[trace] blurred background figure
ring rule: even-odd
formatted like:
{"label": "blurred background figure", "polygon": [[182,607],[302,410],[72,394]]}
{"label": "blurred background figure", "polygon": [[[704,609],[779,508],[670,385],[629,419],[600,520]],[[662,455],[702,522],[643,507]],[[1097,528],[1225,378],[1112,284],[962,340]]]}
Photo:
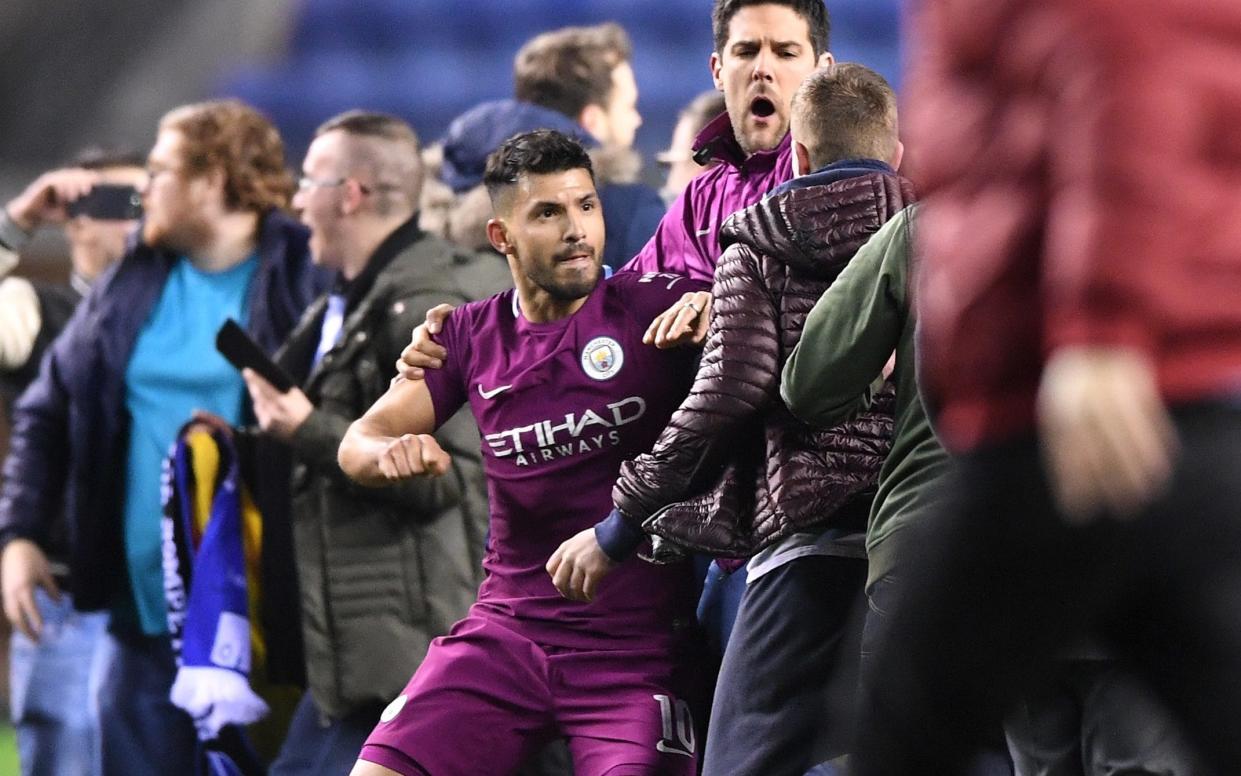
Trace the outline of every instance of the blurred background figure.
{"label": "blurred background figure", "polygon": [[[0,212],[0,271],[1,277],[17,265],[17,256],[35,230],[47,226],[62,226],[68,242],[71,273],[67,283],[32,282],[15,276],[0,280],[0,397],[7,415],[19,395],[35,378],[43,353],[67,323],[76,306],[102,273],[121,257],[139,214],[137,191],[146,179],[140,154],[89,149],[78,156],[70,167],[42,174]],[[107,614],[78,612],[68,591],[67,536],[63,515],[58,515],[49,529],[46,548],[58,597],[37,588],[35,604],[41,621],[38,636],[18,629],[10,640],[10,709],[17,732],[22,774],[99,774],[98,711],[95,694],[106,659],[104,632]]]}
{"label": "blurred background figure", "polygon": [[[1241,117],[1241,5],[1207,0],[1112,2],[1108,0],[938,0],[911,5],[917,47],[912,60],[908,142],[918,147],[925,197],[918,219],[920,376],[936,432],[955,457],[942,508],[908,529],[917,548],[898,580],[886,637],[877,646],[872,681],[859,704],[861,736],[853,767],[860,776],[955,773],[985,730],[1021,700],[1044,702],[1040,692],[1063,677],[1059,658],[1090,636],[1164,702],[1206,760],[1204,771],[1152,757],[1156,772],[1241,773],[1241,532],[1241,481],[1235,473],[1241,423],[1241,146],[1228,127]],[[1109,730],[1137,729],[1151,738],[1163,727],[1144,703],[1104,704],[1079,719],[1088,726],[1095,712],[1119,715]],[[1150,773],[1140,762],[1098,772]]]}
{"label": "blurred background figure", "polygon": [[[69,586],[78,609],[109,612],[110,661],[99,691],[104,774],[189,773],[195,768],[196,736],[192,718],[172,705],[169,696],[176,668],[169,631],[161,549],[161,464],[181,426],[199,409],[239,424],[246,407],[241,376],[215,351],[216,332],[227,317],[240,321],[260,346],[273,353],[323,285],[308,258],[306,230],[282,212],[293,189],[278,131],[255,110],[237,101],[214,101],[175,108],[161,120],[157,140],[148,157],[141,233],[102,287],[92,292],[45,356],[39,376],[18,402],[0,502],[4,609],[11,626],[38,638],[40,627],[35,591],[56,591],[46,551],[50,530],[63,509],[68,530]],[[271,624],[292,615],[291,625],[271,628],[280,635],[297,637],[294,603],[278,604],[276,585],[266,584],[264,610]],[[279,641],[270,640],[267,654],[273,665],[300,671],[300,654],[290,659]],[[279,525],[264,526],[265,548],[278,541]]]}
{"label": "blurred background figure", "polygon": [[443,161],[443,146],[437,143],[424,147],[422,152],[423,176],[423,185],[418,208],[420,227],[430,233],[448,239],[448,222],[455,203],[455,199],[452,189],[440,180]]}
{"label": "blurred background figure", "polygon": [[724,95],[712,89],[702,93],[681,110],[668,148],[656,154],[656,161],[667,170],[665,182],[660,194],[668,205],[686,188],[692,179],[716,162],[709,160],[705,166],[694,160],[694,141],[705,125],[725,111]]}
{"label": "blurred background figure", "polygon": [[521,132],[542,128],[557,129],[581,140],[590,150],[609,236],[603,262],[615,269],[632,257],[652,235],[666,208],[654,189],[638,181],[642,165],[640,156],[633,149],[636,131],[643,121],[637,109],[638,90],[631,65],[632,47],[628,35],[619,25],[608,23],[589,27],[570,27],[544,33],[527,42],[517,54],[514,64],[515,99],[482,103],[459,117],[451,124],[443,142],[442,178],[460,197],[460,205],[449,217],[449,235],[463,247],[482,250],[488,247],[483,227],[490,216],[490,205],[479,184],[487,157],[503,140]]}
{"label": "blurred background figure", "polygon": [[[35,376],[43,352],[67,322],[77,304],[103,272],[122,256],[127,238],[141,215],[137,191],[146,179],[141,154],[92,149],[81,153],[68,168],[50,171],[36,179],[0,213],[0,311],[0,386],[6,411]],[[66,283],[47,283],[6,276],[18,266],[18,255],[39,227],[62,226],[69,250],[70,274]],[[91,196],[92,189],[100,183],[104,187]]]}

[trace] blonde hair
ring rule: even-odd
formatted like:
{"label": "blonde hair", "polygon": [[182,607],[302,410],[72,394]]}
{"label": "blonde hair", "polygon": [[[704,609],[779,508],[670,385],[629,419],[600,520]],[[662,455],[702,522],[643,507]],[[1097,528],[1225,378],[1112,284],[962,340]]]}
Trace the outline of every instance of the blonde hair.
{"label": "blonde hair", "polygon": [[854,63],[838,63],[815,71],[802,84],[793,97],[791,113],[795,139],[808,149],[814,169],[836,161],[854,158],[871,158],[887,161],[894,153],[898,140],[896,96],[888,82],[878,73],[862,65]]}

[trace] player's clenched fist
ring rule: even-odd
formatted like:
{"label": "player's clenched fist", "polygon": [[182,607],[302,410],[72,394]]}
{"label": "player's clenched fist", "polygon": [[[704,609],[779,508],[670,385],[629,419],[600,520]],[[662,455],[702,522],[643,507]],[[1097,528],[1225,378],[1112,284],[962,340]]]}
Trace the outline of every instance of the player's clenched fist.
{"label": "player's clenched fist", "polygon": [[388,480],[392,481],[421,476],[439,476],[447,472],[451,463],[451,458],[439,445],[433,436],[426,434],[405,434],[390,441],[379,455],[378,467],[381,475]]}
{"label": "player's clenched fist", "polygon": [[596,538],[594,529],[590,528],[579,533],[562,543],[546,564],[546,569],[552,577],[554,585],[563,596],[571,600],[587,602],[592,600],[600,582],[616,565],[603,551]]}

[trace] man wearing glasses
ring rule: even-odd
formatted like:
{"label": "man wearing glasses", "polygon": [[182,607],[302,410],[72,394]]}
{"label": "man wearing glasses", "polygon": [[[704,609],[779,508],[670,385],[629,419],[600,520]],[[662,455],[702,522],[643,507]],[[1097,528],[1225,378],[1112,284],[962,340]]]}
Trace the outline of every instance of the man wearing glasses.
{"label": "man wearing glasses", "polygon": [[337,273],[332,289],[314,302],[275,358],[301,385],[282,394],[260,376],[246,371],[245,378],[262,430],[291,447],[295,462],[292,483],[294,544],[300,581],[308,685],[272,775],[346,774],[388,702],[400,692],[422,660],[429,643],[466,614],[480,581],[487,506],[477,430],[467,408],[438,430],[436,439],[453,454],[452,470],[443,478],[415,480],[379,490],[355,487],[341,473],[335,457],[345,430],[388,389],[389,367],[428,308],[448,298],[456,305],[491,295],[512,285],[507,267],[493,258],[465,252],[419,229],[417,209],[424,177],[418,140],[405,121],[382,114],[352,111],[331,119],[319,128],[306,156],[293,204],[310,230],[310,252],[315,264]]}

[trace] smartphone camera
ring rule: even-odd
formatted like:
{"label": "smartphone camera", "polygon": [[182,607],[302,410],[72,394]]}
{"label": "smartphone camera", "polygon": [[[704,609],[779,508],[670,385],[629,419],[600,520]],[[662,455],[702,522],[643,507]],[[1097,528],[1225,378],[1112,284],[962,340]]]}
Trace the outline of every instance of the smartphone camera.
{"label": "smartphone camera", "polygon": [[142,211],[141,196],[135,188],[127,185],[107,184],[97,184],[85,195],[69,203],[65,208],[69,217],[84,216],[99,220],[133,220],[141,217]]}

